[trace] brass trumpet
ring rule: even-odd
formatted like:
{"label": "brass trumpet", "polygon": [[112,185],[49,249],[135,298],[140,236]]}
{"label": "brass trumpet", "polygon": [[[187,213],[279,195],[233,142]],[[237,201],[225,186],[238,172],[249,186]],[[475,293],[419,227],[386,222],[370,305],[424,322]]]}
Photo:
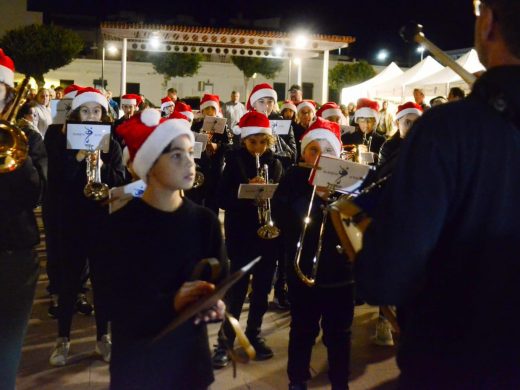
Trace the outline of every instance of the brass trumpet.
{"label": "brass trumpet", "polygon": [[27,76],[23,81],[18,90],[14,99],[4,117],[0,119],[0,174],[14,171],[23,164],[27,157],[29,149],[27,137],[23,131],[18,127],[14,123],[17,113],[23,102],[22,98],[27,88],[30,79]]}
{"label": "brass trumpet", "polygon": [[[258,214],[259,222],[261,226],[257,231],[258,236],[263,239],[272,239],[277,238],[280,234],[280,229],[274,225],[271,215],[270,199],[266,199],[264,200],[258,200]],[[260,156],[257,152],[255,155],[257,171],[257,176],[263,178],[266,184],[269,184],[268,166],[266,163],[261,169],[260,164]]]}

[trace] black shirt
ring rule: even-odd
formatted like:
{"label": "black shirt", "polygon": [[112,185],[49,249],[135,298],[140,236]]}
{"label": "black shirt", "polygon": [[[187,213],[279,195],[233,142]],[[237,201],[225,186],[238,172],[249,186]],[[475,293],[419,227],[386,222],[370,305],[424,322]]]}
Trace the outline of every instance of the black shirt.
{"label": "black shirt", "polygon": [[[198,389],[209,384],[213,381],[206,325],[195,325],[190,320],[155,345],[146,344],[171,322],[176,316],[173,306],[173,298],[183,283],[190,280],[196,264],[202,259],[211,257],[218,258],[226,274],[226,258],[219,222],[212,212],[184,198],[181,207],[173,212],[165,212],[154,208],[140,199],[134,199],[123,208],[110,216],[109,241],[107,245],[107,280],[111,290],[113,319],[113,346],[112,363],[118,368],[136,368],[136,372],[129,371],[126,375],[146,388]],[[172,382],[176,386],[168,387]]]}
{"label": "black shirt", "polygon": [[489,104],[497,97],[508,102],[509,112],[515,114],[520,108],[520,66],[492,68],[477,81],[468,99],[439,106],[427,111],[414,125],[402,146],[398,162],[373,221],[366,233],[363,248],[356,262],[356,277],[363,295],[370,304],[401,304],[405,311],[398,361],[403,374],[422,376],[424,383],[458,378],[459,388],[471,383],[483,386],[504,383],[506,388],[519,388],[520,339],[515,337],[520,319],[520,230],[519,217],[520,181],[518,177],[520,162],[520,128]]}

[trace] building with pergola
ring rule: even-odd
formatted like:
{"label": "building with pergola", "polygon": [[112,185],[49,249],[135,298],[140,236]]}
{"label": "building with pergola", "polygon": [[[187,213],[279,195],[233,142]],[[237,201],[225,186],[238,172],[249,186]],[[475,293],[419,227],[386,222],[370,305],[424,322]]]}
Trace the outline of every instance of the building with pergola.
{"label": "building with pergola", "polygon": [[322,58],[322,66],[321,101],[328,101],[328,86],[329,52],[335,50],[348,47],[351,43],[355,42],[355,38],[348,36],[324,35],[319,34],[305,35],[301,33],[292,33],[223,28],[192,27],[169,25],[156,25],[134,24],[115,22],[105,22],[100,25],[105,46],[112,45],[121,50],[120,92],[122,96],[126,91],[127,69],[127,50],[178,53],[197,53],[220,57],[237,56],[276,58],[286,59],[288,63],[287,72],[287,84],[296,83],[302,85],[302,60],[313,58]]}

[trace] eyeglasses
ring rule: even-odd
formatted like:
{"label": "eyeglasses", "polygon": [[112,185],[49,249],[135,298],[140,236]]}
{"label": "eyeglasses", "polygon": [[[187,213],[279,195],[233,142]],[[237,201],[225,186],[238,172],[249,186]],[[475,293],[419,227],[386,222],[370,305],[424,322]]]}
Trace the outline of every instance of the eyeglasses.
{"label": "eyeglasses", "polygon": [[481,0],[473,0],[474,11],[474,15],[477,17],[479,17],[481,14],[481,7],[483,3]]}

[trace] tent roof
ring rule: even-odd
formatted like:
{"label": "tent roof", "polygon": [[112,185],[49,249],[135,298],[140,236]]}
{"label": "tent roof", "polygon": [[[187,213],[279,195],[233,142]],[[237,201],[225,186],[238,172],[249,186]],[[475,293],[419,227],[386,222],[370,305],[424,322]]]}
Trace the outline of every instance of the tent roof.
{"label": "tent roof", "polygon": [[342,89],[341,96],[341,101],[344,105],[350,102],[355,102],[358,98],[363,97],[367,97],[368,89],[370,86],[388,81],[401,75],[404,72],[393,62],[384,69],[372,78],[361,83],[353,86]]}
{"label": "tent roof", "polygon": [[373,97],[383,98],[390,97],[402,97],[403,89],[407,86],[415,82],[431,75],[443,69],[443,66],[430,56],[428,56],[423,60],[405,72],[401,75],[386,82],[380,83],[369,87],[369,95]]}
{"label": "tent roof", "polygon": [[[417,81],[408,86],[411,88],[418,87],[426,88],[429,90],[434,90],[442,88],[443,93],[447,83],[448,84],[463,82],[460,76],[448,67],[445,68],[423,79]],[[485,70],[484,66],[479,61],[477,52],[473,49],[467,53],[460,57],[456,62],[469,72],[472,73]]]}

